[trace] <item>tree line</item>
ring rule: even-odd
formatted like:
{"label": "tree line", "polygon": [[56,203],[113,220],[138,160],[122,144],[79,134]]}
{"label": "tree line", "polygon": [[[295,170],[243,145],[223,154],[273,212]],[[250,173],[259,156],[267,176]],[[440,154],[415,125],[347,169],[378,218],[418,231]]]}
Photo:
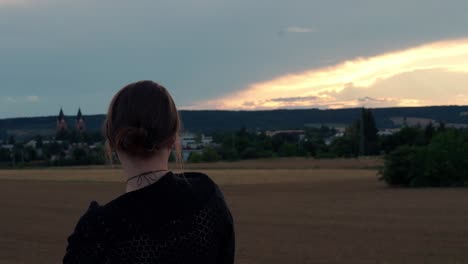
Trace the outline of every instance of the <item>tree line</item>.
{"label": "tree line", "polygon": [[245,127],[235,132],[214,133],[213,139],[216,144],[212,147],[204,149],[201,153],[193,153],[189,158],[189,162],[205,162],[221,160],[235,160],[280,157],[306,157],[323,158],[356,157],[366,155],[379,155],[383,149],[389,149],[394,148],[392,141],[378,136],[378,132],[372,112],[368,109],[362,109],[360,118],[355,121],[339,136],[337,129],[324,126],[313,128],[305,128],[303,133],[279,133],[272,136],[268,136],[265,131],[249,131]]}
{"label": "tree line", "polygon": [[0,148],[0,165],[4,167],[46,166],[59,166],[82,165],[97,165],[106,163],[105,154],[105,150],[101,133],[93,132],[66,131],[58,133],[53,139],[45,139],[41,136],[37,136],[30,140],[35,140],[35,145],[28,145],[27,142],[17,142],[13,136],[10,136],[7,142],[13,148]]}
{"label": "tree line", "polygon": [[380,155],[384,157],[384,165],[379,172],[381,179],[386,181],[389,185],[396,186],[422,187],[427,186],[466,186],[468,182],[468,129],[447,128],[443,122],[436,124],[429,123],[425,127],[421,126],[412,127],[404,125],[399,131],[388,135],[379,136],[372,111],[368,109],[362,109],[360,117],[347,127],[342,135],[336,136],[337,130],[323,126],[319,128],[308,128],[302,137],[297,134],[278,134],[270,137],[263,132],[249,131],[244,128],[232,133],[219,133],[214,136],[215,146],[205,149],[200,153],[194,152],[189,158],[189,162],[209,162],[221,160],[233,160],[298,156],[320,158],[336,158],[341,157],[348,158]]}
{"label": "tree line", "polygon": [[[384,165],[380,170],[381,179],[386,181],[389,185],[404,186],[463,186],[468,182],[468,130],[448,128],[442,123],[436,125],[431,123],[424,127],[420,126],[412,127],[404,125],[399,131],[386,135],[379,135],[373,113],[370,109],[361,109],[359,117],[342,132],[326,126],[305,128],[302,133],[293,132],[269,134],[265,131],[258,131],[245,128],[230,132],[220,132],[212,134],[213,144],[197,151],[192,150],[187,162],[214,162],[222,160],[231,161],[250,159],[284,157],[339,158],[353,158],[361,156],[384,156]],[[13,149],[0,148],[0,164],[11,166],[41,165],[46,166],[101,164],[106,164],[104,139],[101,133],[82,133],[75,131],[58,133],[47,145],[40,136],[35,137],[36,147],[17,142],[11,136],[8,142]]]}

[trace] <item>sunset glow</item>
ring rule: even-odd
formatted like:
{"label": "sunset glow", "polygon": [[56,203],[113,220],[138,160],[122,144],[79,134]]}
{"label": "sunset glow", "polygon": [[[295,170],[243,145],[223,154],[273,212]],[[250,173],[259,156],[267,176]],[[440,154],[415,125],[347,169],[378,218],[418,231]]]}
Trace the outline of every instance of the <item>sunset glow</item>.
{"label": "sunset glow", "polygon": [[[391,52],[373,57],[353,59],[331,67],[313,69],[302,72],[285,74],[274,79],[252,84],[240,91],[217,99],[200,102],[188,109],[262,109],[311,107],[326,108],[337,108],[363,106],[375,107],[392,106],[415,106],[441,104],[468,104],[468,84],[464,81],[468,81],[468,39],[461,39],[432,43],[399,51]],[[442,91],[448,96],[442,98],[439,95]],[[391,87],[385,87],[385,82],[391,82]]]}

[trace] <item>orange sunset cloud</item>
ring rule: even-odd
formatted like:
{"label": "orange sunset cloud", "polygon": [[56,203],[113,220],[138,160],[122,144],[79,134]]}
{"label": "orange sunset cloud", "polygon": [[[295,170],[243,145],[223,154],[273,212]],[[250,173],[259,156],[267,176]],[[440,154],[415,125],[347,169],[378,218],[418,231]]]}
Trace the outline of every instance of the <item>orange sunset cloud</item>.
{"label": "orange sunset cloud", "polygon": [[314,107],[323,108],[336,108],[366,106],[371,107],[436,105],[445,104],[468,104],[468,39],[459,39],[432,43],[366,58],[358,58],[344,62],[334,66],[308,70],[297,73],[289,73],[267,81],[255,83],[237,92],[216,99],[199,102],[184,109],[240,109],[244,110],[265,109]]}

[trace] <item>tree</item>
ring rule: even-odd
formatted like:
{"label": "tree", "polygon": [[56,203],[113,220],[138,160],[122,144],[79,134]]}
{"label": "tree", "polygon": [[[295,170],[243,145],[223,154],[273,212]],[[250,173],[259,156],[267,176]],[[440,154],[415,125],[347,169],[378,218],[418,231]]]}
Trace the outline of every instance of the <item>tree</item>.
{"label": "tree", "polygon": [[363,108],[361,112],[361,118],[358,122],[359,138],[359,155],[369,155],[376,154],[377,150],[377,146],[378,138],[377,134],[378,130],[376,127],[375,120],[372,113],[370,109]]}
{"label": "tree", "polygon": [[250,140],[249,134],[244,126],[236,133],[235,138],[235,148],[237,149],[238,153],[242,153],[250,144],[249,143],[249,138]]}
{"label": "tree", "polygon": [[383,137],[381,139],[381,148],[384,152],[388,154],[394,150],[398,147],[403,145],[414,146],[420,146],[427,145],[426,138],[423,130],[419,128],[415,127],[403,127],[400,131],[392,135]]}
{"label": "tree", "polygon": [[194,151],[192,152],[191,152],[188,158],[188,162],[193,163],[198,163],[202,162],[202,155],[199,153]]}
{"label": "tree", "polygon": [[418,149],[414,146],[403,145],[398,147],[393,151],[385,156],[384,160],[384,167],[380,171],[381,179],[386,181],[389,185],[400,186],[409,186],[411,182],[410,171],[412,168],[412,163]]}
{"label": "tree", "polygon": [[13,145],[17,144],[16,143],[15,137],[12,135],[9,137],[8,144]]}
{"label": "tree", "polygon": [[390,185],[396,185],[416,187],[433,186],[433,187],[448,186],[465,186],[468,182],[468,147],[467,132],[462,133],[453,129],[447,129],[443,132],[438,132],[427,146],[400,146],[396,150],[385,156],[385,163],[383,168],[380,172],[382,178]]}
{"label": "tree", "polygon": [[9,150],[4,148],[0,148],[0,162],[7,162],[11,161],[11,154]]}
{"label": "tree", "polygon": [[446,127],[445,123],[442,121],[440,121],[439,124],[437,131],[437,132],[441,132],[445,131]]}
{"label": "tree", "polygon": [[290,157],[297,156],[298,149],[297,148],[297,144],[287,143],[285,143],[281,145],[281,146],[278,153],[280,157]]}
{"label": "tree", "polygon": [[37,154],[36,150],[32,147],[25,147],[23,151],[24,158],[25,162],[28,162],[33,160],[37,160]]}
{"label": "tree", "polygon": [[424,132],[424,134],[425,144],[429,144],[431,141],[435,133],[435,130],[432,124],[432,122],[431,122],[425,127]]}
{"label": "tree", "polygon": [[356,120],[350,125],[346,129],[343,136],[335,139],[330,146],[331,153],[329,155],[325,155],[321,154],[321,156],[328,157],[328,156],[337,157],[356,157],[359,155],[361,139],[365,139],[361,135],[362,128],[361,127],[361,120]]}
{"label": "tree", "polygon": [[60,129],[62,130],[57,131],[56,136],[55,134],[55,139],[58,140],[63,140],[68,139],[69,135],[69,132],[66,130]]}
{"label": "tree", "polygon": [[195,137],[195,143],[200,144],[202,143],[202,135],[199,133],[197,133]]}
{"label": "tree", "polygon": [[420,171],[424,171],[424,174],[418,174],[418,176],[426,180],[423,182],[425,186],[461,186],[468,182],[468,142],[466,142],[460,132],[452,129],[446,129],[446,133],[441,133],[436,135],[427,147],[427,155],[424,160],[424,163],[417,169]]}
{"label": "tree", "polygon": [[86,150],[82,148],[74,148],[72,154],[73,152],[73,158],[74,160],[79,162],[80,163],[84,162],[86,160],[87,154]]}
{"label": "tree", "polygon": [[220,160],[220,156],[218,154],[213,148],[207,147],[203,149],[201,156],[201,160],[207,162],[215,162],[219,160]]}
{"label": "tree", "polygon": [[43,149],[44,155],[45,157],[50,158],[53,156],[57,155],[58,156],[64,149],[63,144],[60,144],[56,142],[53,142],[53,143],[45,145],[44,145]]}
{"label": "tree", "polygon": [[36,148],[40,149],[43,148],[44,145],[43,142],[42,136],[38,135],[35,137],[36,143]]}
{"label": "tree", "polygon": [[[255,140],[253,147],[245,151],[242,155],[243,156],[247,156],[250,158],[268,158],[273,156],[273,146],[271,137],[268,136],[263,132],[256,135]],[[254,153],[248,153],[250,152],[256,152]]]}
{"label": "tree", "polygon": [[320,153],[323,153],[326,149],[326,147],[324,139],[331,137],[335,135],[337,131],[335,129],[331,129],[325,126],[318,128],[307,128],[305,131],[304,139],[300,142],[300,146],[299,151],[301,153],[305,156],[316,156]]}
{"label": "tree", "polygon": [[358,145],[355,138],[348,135],[345,135],[345,136],[337,138],[333,141],[330,147],[331,154],[324,156],[328,157],[326,156],[346,157],[357,157],[358,155]]}
{"label": "tree", "polygon": [[25,152],[24,145],[20,143],[16,143],[13,148],[12,151],[12,160],[14,167],[17,163],[24,164],[25,160]]}
{"label": "tree", "polygon": [[213,137],[215,142],[219,143],[220,145],[218,149],[218,153],[220,154],[222,159],[227,160],[238,160],[239,156],[238,152],[236,148],[236,137],[235,133],[224,133],[222,134],[217,134]]}
{"label": "tree", "polygon": [[93,150],[88,153],[88,163],[91,164],[105,164],[106,162],[105,150],[102,146],[98,146]]}

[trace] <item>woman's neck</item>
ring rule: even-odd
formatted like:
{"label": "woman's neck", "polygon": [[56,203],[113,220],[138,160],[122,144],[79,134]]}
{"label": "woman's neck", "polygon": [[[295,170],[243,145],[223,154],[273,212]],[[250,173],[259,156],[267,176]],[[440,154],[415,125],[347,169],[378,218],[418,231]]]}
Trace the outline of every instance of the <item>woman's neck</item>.
{"label": "woman's neck", "polygon": [[[139,159],[131,157],[125,154],[120,153],[119,158],[121,162],[124,174],[126,177],[127,183],[126,190],[127,192],[136,190],[144,187],[150,184],[155,182],[161,176],[167,173],[168,167],[168,158],[163,155],[155,155],[149,158],[143,159]],[[140,177],[134,177],[147,172],[151,172],[155,171],[151,175],[151,177],[145,177],[145,180],[137,179]]]}

